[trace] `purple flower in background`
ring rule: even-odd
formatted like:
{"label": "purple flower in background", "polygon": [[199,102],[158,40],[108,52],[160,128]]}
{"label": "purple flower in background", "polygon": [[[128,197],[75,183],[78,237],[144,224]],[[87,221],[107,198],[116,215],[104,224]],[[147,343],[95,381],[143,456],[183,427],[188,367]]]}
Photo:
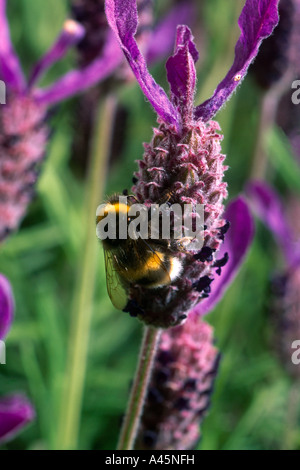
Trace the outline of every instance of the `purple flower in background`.
{"label": "purple flower in background", "polygon": [[295,365],[291,360],[292,352],[292,345],[295,340],[299,340],[300,335],[300,227],[298,223],[300,212],[300,204],[298,199],[290,200],[288,206],[289,210],[285,212],[279,197],[272,188],[265,183],[259,182],[252,182],[247,189],[247,193],[253,209],[256,214],[268,228],[272,233],[282,253],[284,262],[284,266],[280,274],[275,275],[272,282],[272,289],[273,297],[271,305],[271,310],[274,316],[276,329],[275,336],[275,345],[282,361],[289,373],[299,379],[299,365]]}
{"label": "purple flower in background", "polygon": [[101,56],[96,58],[90,65],[80,70],[74,70],[69,72],[46,89],[37,89],[37,83],[43,75],[52,65],[63,57],[69,49],[82,39],[84,32],[84,28],[73,20],[66,20],[61,33],[53,45],[38,62],[33,68],[28,80],[26,81],[20,64],[10,39],[9,27],[6,15],[6,0],[0,0],[0,78],[6,83],[7,95],[6,104],[1,106],[0,125],[0,241],[4,239],[11,231],[16,229],[26,212],[29,203],[33,195],[33,190],[39,171],[39,166],[45,154],[49,131],[45,121],[49,107],[83,90],[107,77],[120,61],[122,56],[112,32],[109,35]]}
{"label": "purple flower in background", "polygon": [[[139,286],[132,286],[130,295],[133,302],[126,310],[133,315],[137,315],[143,322],[159,327],[175,326],[186,319],[187,314],[200,300],[208,297],[215,274],[218,276],[228,260],[228,255],[216,260],[216,256],[229,225],[223,217],[223,201],[227,194],[226,185],[223,181],[224,171],[228,168],[223,165],[225,156],[221,154],[219,124],[210,120],[225,103],[244,77],[250,64],[256,55],[262,40],[270,34],[278,21],[278,0],[247,0],[239,20],[241,35],[236,45],[234,62],[228,73],[219,85],[210,99],[198,106],[194,106],[194,98],[196,83],[196,72],[195,65],[198,55],[190,29],[185,25],[178,26],[174,53],[166,63],[168,81],[170,85],[170,98],[154,80],[148,70],[146,61],[141,53],[135,40],[138,21],[136,2],[132,0],[106,0],[106,12],[109,24],[115,33],[127,60],[144,94],[157,113],[159,126],[155,131],[151,144],[146,144],[143,160],[139,162],[139,171],[135,176],[133,191],[140,203],[157,203],[170,195],[170,202],[176,204],[202,204],[204,208],[204,245],[200,253],[195,254],[178,252],[176,255],[182,263],[183,271],[178,279],[172,282],[171,286],[161,288],[158,296]],[[142,310],[131,309],[137,303]]]}
{"label": "purple flower in background", "polygon": [[[24,396],[17,394],[13,394],[5,397],[0,397],[0,443],[11,439],[32,420],[34,419],[35,414],[32,406],[28,400]],[[14,301],[12,291],[8,280],[0,273],[0,340],[3,340],[10,328],[13,319],[14,305]]]}
{"label": "purple flower in background", "polygon": [[286,266],[292,269],[293,267],[298,265],[300,261],[300,248],[299,233],[295,233],[289,225],[283,206],[278,196],[274,190],[265,183],[257,181],[252,181],[247,187],[247,194],[252,207],[255,213],[263,222],[273,234],[284,256]]}
{"label": "purple flower in background", "polygon": [[[137,7],[139,15],[139,23],[136,36],[139,46],[143,51],[148,63],[152,63],[165,56],[171,52],[174,42],[176,26],[180,22],[189,23],[195,14],[195,8],[191,0],[187,0],[181,1],[171,9],[169,13],[155,25],[153,15],[153,0],[137,0]],[[73,0],[71,3],[71,9],[73,18],[84,27],[86,33],[77,45],[78,51],[79,63],[81,67],[85,67],[102,54],[102,51],[110,35],[110,29],[107,24],[105,13],[105,0]]]}
{"label": "purple flower in background", "polygon": [[8,280],[0,273],[0,340],[2,340],[7,334],[10,328],[13,319],[14,305],[14,301],[12,292],[10,284]]}
{"label": "purple flower in background", "polygon": [[[274,32],[274,34],[264,41],[257,57],[251,69],[251,71],[257,82],[263,89],[267,90],[276,84],[286,73],[292,69],[295,73],[299,72],[299,59],[297,49],[298,49],[296,39],[299,34],[300,21],[299,0],[281,0],[279,4],[279,14],[280,20]],[[291,81],[286,85],[291,87]]]}
{"label": "purple flower in background", "polygon": [[8,441],[14,438],[18,432],[20,432],[28,424],[35,418],[35,412],[31,404],[25,396],[18,394],[13,394],[15,395],[10,395],[0,398],[0,443]]}
{"label": "purple flower in background", "polygon": [[213,344],[213,328],[198,317],[211,312],[224,294],[236,275],[244,259],[253,237],[253,222],[247,205],[243,198],[238,198],[229,204],[225,216],[230,223],[230,229],[220,250],[220,254],[229,255],[229,261],[223,269],[221,274],[215,281],[211,296],[202,302],[191,311],[184,325],[165,330],[162,334],[157,353],[151,382],[143,413],[136,446],[137,449],[182,450],[194,448],[200,437],[200,426],[208,409],[220,358],[217,348]]}

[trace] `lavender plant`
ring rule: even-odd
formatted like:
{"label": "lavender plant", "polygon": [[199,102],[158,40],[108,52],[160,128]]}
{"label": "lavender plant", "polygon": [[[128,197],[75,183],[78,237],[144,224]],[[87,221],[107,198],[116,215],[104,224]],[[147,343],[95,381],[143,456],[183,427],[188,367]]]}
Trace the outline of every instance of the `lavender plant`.
{"label": "lavender plant", "polygon": [[154,203],[162,199],[168,190],[172,195],[172,202],[179,203],[205,204],[204,222],[206,226],[204,234],[204,250],[209,251],[207,258],[196,257],[191,254],[178,255],[183,258],[184,274],[170,286],[160,290],[160,296],[154,296],[148,289],[136,288],[131,290],[131,298],[142,308],[142,314],[132,310],[130,314],[137,315],[145,323],[160,327],[174,326],[185,319],[185,315],[206,293],[213,279],[216,255],[228,226],[223,218],[223,200],[227,195],[226,185],[223,181],[223,175],[226,168],[223,164],[225,156],[221,154],[219,126],[216,122],[210,120],[223,105],[245,76],[248,68],[257,53],[262,40],[270,34],[278,21],[277,1],[247,1],[241,15],[239,22],[242,33],[236,45],[234,62],[229,72],[217,88],[213,96],[204,103],[195,107],[193,103],[196,83],[196,73],[195,64],[198,57],[191,32],[187,26],[178,26],[174,55],[167,62],[167,77],[170,85],[171,95],[170,99],[149,73],[145,60],[140,51],[134,38],[137,28],[137,10],[136,3],[130,0],[123,2],[107,0],[106,5],[107,18],[118,39],[127,60],[143,92],[158,115],[159,128],[155,130],[152,142],[145,146],[144,159],[139,163],[140,170],[136,175],[136,183],[132,190],[139,202]]}
{"label": "lavender plant", "polygon": [[[151,327],[146,331],[140,360],[119,444],[119,449],[128,449],[133,445],[143,404],[143,400],[149,381],[152,362],[154,358],[159,336],[152,327],[165,328],[178,325],[185,321],[187,330],[191,321],[190,317],[200,301],[200,308],[210,292],[215,277],[220,275],[229,258],[227,251],[221,259],[215,259],[229,226],[223,215],[223,201],[227,194],[226,185],[223,181],[223,174],[226,169],[220,145],[221,138],[219,124],[210,120],[225,103],[244,77],[250,64],[256,55],[262,40],[272,32],[278,21],[278,1],[247,1],[239,20],[241,35],[236,45],[234,63],[210,99],[198,106],[193,106],[196,83],[196,72],[195,65],[198,55],[190,29],[186,26],[178,26],[174,55],[166,62],[167,76],[170,86],[170,99],[149,73],[146,62],[134,38],[137,28],[137,10],[135,1],[106,0],[106,12],[109,23],[116,35],[127,60],[144,94],[157,113],[159,127],[155,129],[151,144],[146,144],[143,160],[139,162],[139,170],[135,175],[133,193],[139,202],[149,204],[158,202],[169,192],[174,203],[204,204],[205,210],[204,248],[198,254],[177,253],[183,264],[183,274],[170,286],[160,289],[158,294],[134,285],[130,290],[130,302],[126,309],[132,316],[136,316]],[[160,445],[179,446],[170,437],[167,445],[163,430]],[[173,414],[174,422],[171,427],[174,432],[178,416]],[[167,331],[164,335],[169,340],[173,335]]]}
{"label": "lavender plant", "polygon": [[[218,222],[213,220],[213,215],[209,215],[207,242],[202,253],[198,253],[199,259],[197,260],[184,260],[185,254],[178,254],[184,261],[185,270],[183,275],[192,273],[192,284],[191,288],[188,292],[188,301],[191,302],[191,295],[198,296],[194,306],[193,301],[190,306],[183,306],[181,311],[176,312],[175,321],[183,322],[183,324],[167,330],[163,332],[161,342],[157,342],[158,348],[172,350],[176,352],[176,365],[182,364],[186,368],[186,372],[198,377],[196,390],[182,390],[181,386],[184,382],[184,376],[177,378],[178,368],[171,369],[172,376],[170,375],[165,383],[167,391],[169,386],[175,383],[178,385],[178,397],[190,398],[189,409],[172,409],[172,415],[166,416],[166,421],[171,420],[174,415],[174,423],[178,423],[182,426],[181,431],[185,431],[184,424],[182,417],[185,416],[187,420],[187,429],[192,432],[188,435],[189,441],[184,442],[182,435],[174,435],[174,425],[172,422],[171,431],[168,435],[164,431],[163,423],[161,423],[155,414],[155,431],[149,424],[146,415],[154,411],[152,407],[146,402],[145,414],[142,418],[142,424],[139,436],[139,443],[145,446],[144,437],[145,433],[150,432],[150,437],[154,438],[150,447],[167,447],[171,441],[170,446],[194,446],[199,434],[198,426],[203,416],[200,411],[200,407],[204,411],[207,396],[204,392],[201,403],[199,396],[195,392],[205,390],[206,384],[209,390],[212,377],[206,377],[207,383],[204,377],[206,371],[210,369],[213,373],[215,372],[211,366],[217,353],[216,348],[212,344],[212,334],[210,326],[203,323],[199,315],[210,312],[213,307],[215,300],[225,292],[228,286],[227,282],[231,279],[231,273],[234,266],[238,267],[241,261],[239,247],[243,246],[243,241],[250,237],[251,231],[243,217],[237,217],[235,224],[228,214],[229,213],[222,214],[223,206],[222,200],[226,192],[225,186],[223,186],[222,192],[219,202],[213,201],[212,207],[213,211],[217,205],[220,210],[220,214]],[[183,72],[183,84],[188,80],[188,75],[195,79],[195,73],[193,67],[193,58],[191,59],[195,53],[189,51],[190,47],[193,51],[191,34],[183,27],[180,32],[186,37],[181,45],[179,38],[177,48],[173,62],[168,68],[173,71],[175,85],[173,85],[172,92],[172,112],[174,111],[175,120],[172,125],[160,116],[159,128],[160,136],[164,147],[157,149],[154,140],[149,146],[149,152],[146,148],[145,155],[145,167],[140,169],[136,177],[135,193],[139,189],[139,197],[140,201],[155,201],[169,184],[174,187],[176,181],[172,181],[173,175],[167,175],[166,178],[158,178],[158,174],[152,179],[148,174],[148,170],[152,169],[159,174],[159,168],[164,168],[164,160],[166,160],[167,170],[172,168],[171,156],[174,156],[174,166],[172,170],[174,175],[176,170],[182,163],[187,164],[189,174],[188,176],[189,180],[186,186],[187,194],[186,195],[184,187],[174,189],[180,203],[186,197],[190,197],[195,200],[206,195],[213,198],[213,190],[214,184],[219,190],[222,183],[222,175],[216,176],[219,167],[213,164],[221,161],[219,142],[221,137],[217,128],[213,128],[214,124],[203,124],[201,116],[199,123],[194,122],[200,118],[189,117],[185,122],[180,131],[176,127],[176,122],[181,120],[181,115],[185,116],[187,108],[187,100],[185,96],[181,100],[181,96],[186,94],[185,90],[180,96],[176,95],[176,91],[180,86],[180,80],[176,78],[179,70]],[[247,2],[250,13],[245,20],[245,16],[241,20],[243,24],[243,32],[252,24],[252,19],[257,18],[259,22],[260,15],[257,14],[257,10],[260,9],[264,18],[262,28],[258,27],[255,32],[259,31],[252,43],[253,48],[257,47],[261,40],[260,35],[264,29],[266,23],[270,20],[269,25],[265,30],[271,30],[275,22],[275,6],[276,2]],[[56,88],[51,87],[46,90],[33,90],[34,99],[43,106],[43,100],[49,99],[51,103],[59,102],[64,97],[59,93],[67,93],[72,89],[77,92],[80,88],[80,83],[77,79],[83,71],[81,70],[73,73]],[[109,70],[116,70],[116,63],[120,64],[123,60],[122,54],[112,35],[108,34],[109,41],[104,46],[104,53],[105,59],[101,67],[94,66],[89,69],[90,73],[87,74],[87,86],[93,82],[91,77],[101,73],[107,65]],[[224,94],[224,99],[232,81],[235,87],[241,80],[239,66],[243,69],[245,62],[241,63],[241,57],[249,53],[248,58],[251,59],[251,51],[246,47],[250,42],[250,34],[243,33],[239,43],[239,65],[236,64],[235,72],[229,78],[224,90],[221,86],[220,93],[215,95],[215,99],[220,102],[220,94]],[[79,419],[75,412],[75,419],[72,420],[68,419],[61,421],[66,423],[64,429],[58,429],[56,441],[58,447],[76,447],[76,434],[79,424]],[[71,341],[72,353],[74,357],[73,364],[73,370],[79,377],[82,382],[84,374],[80,374],[84,368],[85,361],[84,348],[82,344],[86,342],[84,334],[80,336],[71,335],[70,339],[78,342]],[[80,388],[72,387],[71,385],[76,385],[74,381],[70,381],[70,385],[62,400],[63,410],[67,410],[73,406],[73,415],[76,407],[80,410],[80,406],[77,401],[74,406],[74,396],[80,395]],[[86,302],[86,297],[78,295],[78,302],[73,305],[78,305],[81,310],[83,321],[79,322],[77,330],[86,331],[87,318],[89,317],[89,302]],[[93,252],[89,251],[87,258],[86,269],[82,270],[85,274],[85,287],[92,285],[91,276],[91,260]],[[188,358],[194,358],[193,353],[201,355],[201,351],[206,351],[210,352],[209,357],[205,356],[208,361],[199,362],[197,361],[193,362],[194,370],[190,365]],[[155,382],[156,378],[155,371],[159,372],[157,363],[155,361],[154,366],[154,372],[151,384],[151,388],[163,387],[163,382]],[[95,180],[99,185],[99,179],[104,178],[103,166],[94,169],[96,177]],[[177,345],[183,340],[186,347],[185,351],[186,355],[184,358],[180,357],[179,351]],[[162,105],[159,112],[163,115],[165,104],[168,111],[168,100],[162,92]],[[197,331],[206,343],[207,348],[202,344],[195,345],[194,340],[197,336]],[[138,299],[143,295],[143,291],[131,291],[132,299]],[[153,92],[157,98],[157,85],[153,83],[153,87],[148,88],[149,94]],[[196,156],[190,155],[187,147],[192,145],[195,141],[194,150]],[[157,53],[162,49],[162,40],[158,39],[156,43]],[[245,232],[241,235],[234,238],[234,234],[241,228],[245,228]],[[173,320],[171,310],[171,305],[169,305],[169,310],[170,314],[167,322],[169,327],[169,319],[173,325]],[[216,240],[220,247],[219,251],[214,251],[213,244]],[[230,226],[224,221],[231,220],[231,226],[225,237],[224,231]],[[152,181],[158,184],[162,184],[163,187],[151,188]],[[194,403],[198,408],[199,414],[196,418],[194,414]],[[180,300],[180,289],[174,299],[174,303]],[[186,153],[177,149],[177,145],[182,144],[182,149],[186,148]],[[210,187],[209,183],[209,172],[214,173]],[[188,126],[192,127],[193,141],[189,134]],[[153,161],[150,166],[146,161],[146,157],[150,160],[149,153]],[[187,314],[187,310],[191,310],[185,323],[183,316]],[[103,140],[99,140],[97,150],[103,145]],[[274,18],[272,22],[267,14],[271,12]],[[160,313],[158,308],[159,316],[163,316],[164,311],[160,307]],[[160,158],[160,166],[156,169],[155,164]],[[197,181],[194,186],[191,175],[195,177]],[[232,242],[232,249],[228,248],[227,243]],[[94,186],[87,185],[91,193]],[[68,429],[72,436],[65,437],[63,432],[67,436]],[[89,438],[92,433],[91,427],[89,424]],[[72,316],[71,324],[75,323],[76,319]],[[183,294],[187,291],[183,291],[182,296],[182,304],[185,300]],[[147,303],[151,308],[151,301],[149,297]],[[165,159],[166,149],[170,152]],[[181,179],[184,172],[178,172]],[[45,125],[46,138],[48,135],[48,131]],[[106,125],[107,137],[110,132]],[[146,313],[151,313],[146,305]],[[193,170],[193,164],[199,166]],[[91,237],[87,241],[92,245]],[[221,171],[225,168],[220,163]],[[201,141],[203,141],[203,153],[201,146]],[[195,261],[195,271],[193,271],[193,264]],[[95,376],[99,374],[99,370],[96,370]],[[110,62],[115,60],[114,67]],[[47,102],[45,106],[47,113],[48,107]],[[167,42],[164,37],[163,46]],[[153,36],[150,44],[154,44]],[[138,54],[137,60],[138,64],[140,59]],[[205,184],[201,187],[202,179]],[[224,244],[222,244],[222,239],[224,235]],[[97,403],[99,397],[97,389]],[[66,414],[63,418],[71,416]],[[152,82],[149,78],[148,85]],[[235,213],[240,214],[239,209]],[[129,34],[130,43],[132,39]],[[206,112],[203,107],[204,116]],[[191,195],[187,192],[191,190]],[[197,300],[202,300],[199,304]],[[134,314],[133,309],[130,314]],[[82,346],[78,349],[78,344]],[[191,382],[188,383],[193,388]],[[99,445],[98,441],[94,445]],[[210,282],[213,276],[214,280]],[[202,277],[201,283],[198,283]],[[180,67],[176,66],[181,63]],[[88,65],[84,64],[84,68]],[[204,155],[200,155],[201,151]],[[151,197],[147,196],[151,193]],[[201,292],[197,292],[202,288]]]}

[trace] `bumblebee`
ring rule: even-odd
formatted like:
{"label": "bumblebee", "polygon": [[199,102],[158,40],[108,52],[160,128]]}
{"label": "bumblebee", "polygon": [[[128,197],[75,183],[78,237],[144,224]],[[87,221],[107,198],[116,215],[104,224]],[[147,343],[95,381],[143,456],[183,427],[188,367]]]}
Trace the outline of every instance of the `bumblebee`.
{"label": "bumblebee", "polygon": [[[182,270],[182,264],[179,258],[175,256],[175,242],[163,238],[151,239],[150,230],[151,215],[150,210],[143,206],[144,210],[146,233],[142,236],[130,236],[130,223],[134,222],[137,217],[130,215],[130,207],[137,202],[134,196],[122,197],[115,195],[104,204],[98,207],[96,216],[97,236],[101,239],[104,251],[105,261],[107,290],[113,305],[118,309],[123,310],[128,302],[128,290],[131,285],[138,285],[146,288],[153,289],[169,285],[179,276]],[[111,231],[103,231],[105,225],[110,225]],[[122,235],[121,224],[125,231]]]}

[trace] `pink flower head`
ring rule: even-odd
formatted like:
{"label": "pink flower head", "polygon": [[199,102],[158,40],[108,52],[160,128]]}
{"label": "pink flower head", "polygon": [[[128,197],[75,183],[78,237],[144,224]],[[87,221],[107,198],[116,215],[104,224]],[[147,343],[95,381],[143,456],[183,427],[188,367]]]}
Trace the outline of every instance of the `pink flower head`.
{"label": "pink flower head", "polygon": [[208,408],[220,357],[217,349],[213,344],[213,328],[195,315],[190,315],[185,324],[164,331],[161,338],[154,366],[153,374],[148,393],[136,444],[136,449],[149,450],[184,450],[193,448],[200,438],[199,425],[205,415]]}
{"label": "pink flower head", "polygon": [[133,191],[139,202],[147,204],[158,203],[169,195],[171,203],[182,205],[189,203],[194,207],[201,203],[204,207],[204,245],[200,252],[189,254],[177,251],[176,255],[183,265],[183,270],[179,278],[173,281],[171,286],[165,287],[155,293],[139,286],[132,286],[130,293],[131,301],[125,310],[141,319],[145,323],[164,328],[179,324],[186,319],[188,312],[201,300],[207,298],[214,286],[214,279],[230,259],[228,253],[216,260],[218,251],[229,228],[229,224],[223,217],[224,208],[223,201],[227,194],[226,185],[223,181],[224,171],[228,168],[223,164],[225,157],[221,152],[221,137],[218,123],[210,120],[223,105],[244,77],[250,64],[256,55],[262,40],[270,34],[278,21],[278,1],[247,0],[239,20],[241,35],[236,45],[234,62],[231,68],[210,99],[198,106],[194,106],[194,98],[196,83],[196,72],[195,65],[198,55],[190,29],[185,25],[178,26],[174,55],[167,60],[167,76],[170,86],[170,99],[149,73],[146,62],[134,38],[137,28],[137,13],[136,2],[132,0],[106,0],[106,12],[109,23],[116,35],[127,60],[143,92],[157,113],[159,126],[155,131],[151,143],[145,145],[143,160],[139,162],[139,171],[135,174]]}

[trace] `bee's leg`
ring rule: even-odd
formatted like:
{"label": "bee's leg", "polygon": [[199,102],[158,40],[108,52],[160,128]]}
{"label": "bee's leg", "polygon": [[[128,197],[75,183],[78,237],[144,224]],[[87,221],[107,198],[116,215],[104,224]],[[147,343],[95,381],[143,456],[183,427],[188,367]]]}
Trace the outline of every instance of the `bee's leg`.
{"label": "bee's leg", "polygon": [[172,199],[175,193],[175,192],[171,190],[167,190],[163,195],[157,202],[159,204],[164,204],[169,203],[171,204]]}
{"label": "bee's leg", "polygon": [[195,237],[182,237],[184,238],[173,240],[175,239],[171,240],[170,247],[173,250],[171,251],[176,251],[184,253],[190,253],[190,251],[192,251],[187,248],[189,244],[193,242],[195,239]]}

